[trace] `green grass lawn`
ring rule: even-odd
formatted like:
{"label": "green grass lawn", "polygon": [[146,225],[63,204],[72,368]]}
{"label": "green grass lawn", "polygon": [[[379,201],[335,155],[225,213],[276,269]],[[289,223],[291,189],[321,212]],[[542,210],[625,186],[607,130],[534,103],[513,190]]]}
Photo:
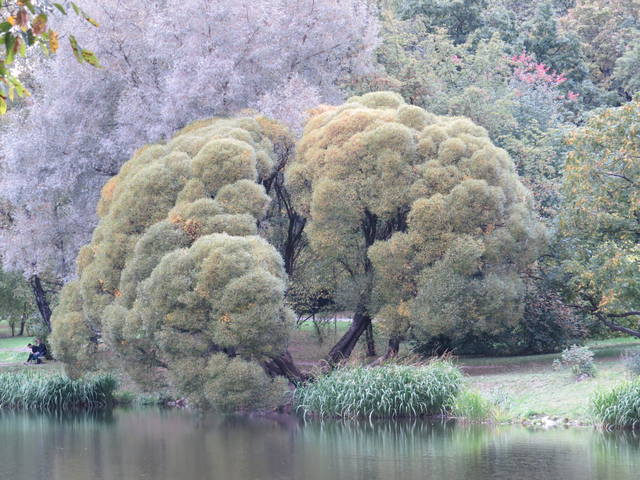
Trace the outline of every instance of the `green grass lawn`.
{"label": "green grass lawn", "polygon": [[33,337],[6,337],[4,338],[0,338],[0,365],[4,366],[7,364],[20,364],[26,360],[30,350],[27,349],[27,343],[33,342]]}
{"label": "green grass lawn", "polygon": [[0,338],[0,350],[12,349],[21,348],[25,348],[25,352],[27,343],[33,343],[35,339],[32,337],[23,336],[21,337],[14,337]]}
{"label": "green grass lawn", "polygon": [[[496,368],[496,373],[511,369],[511,368],[521,370],[530,368],[533,369],[537,368],[541,365],[551,364],[554,359],[561,358],[559,353],[533,355],[497,357],[465,356],[459,357],[460,363],[468,368],[469,373],[473,374],[473,370],[477,369],[482,372],[486,371],[485,367]],[[596,360],[610,360],[619,358],[626,350],[640,349],[640,339],[628,338],[621,338],[617,339],[612,339],[586,342],[586,346],[592,349]]]}
{"label": "green grass lawn", "polygon": [[505,417],[511,420],[517,420],[537,415],[557,416],[586,423],[590,422],[589,409],[590,400],[596,390],[611,388],[628,378],[622,362],[604,361],[596,361],[597,376],[578,382],[567,368],[556,372],[549,366],[530,371],[516,371],[508,373],[467,376],[466,382],[469,387],[478,391],[488,398],[500,401],[503,406]]}
{"label": "green grass lawn", "polygon": [[33,337],[8,337],[4,338],[0,338],[0,364],[6,364],[21,363],[26,360],[29,352],[26,345],[34,340]]}
{"label": "green grass lawn", "polygon": [[591,342],[586,343],[594,352],[597,373],[595,377],[578,382],[568,369],[554,370],[551,363],[561,354],[549,354],[512,357],[474,357],[457,359],[458,363],[467,374],[467,385],[491,399],[502,400],[505,406],[505,417],[513,421],[537,415],[556,416],[585,423],[590,423],[589,406],[591,397],[598,390],[607,390],[630,378],[620,358],[626,350],[640,350],[640,340],[632,338],[616,338]]}

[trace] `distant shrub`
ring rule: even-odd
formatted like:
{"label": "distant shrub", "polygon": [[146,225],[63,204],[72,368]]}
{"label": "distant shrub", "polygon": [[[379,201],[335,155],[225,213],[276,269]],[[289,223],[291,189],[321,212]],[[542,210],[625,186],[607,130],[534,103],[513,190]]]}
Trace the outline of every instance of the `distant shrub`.
{"label": "distant shrub", "polygon": [[635,428],[640,426],[640,380],[637,379],[631,382],[627,382],[609,391],[601,391],[596,393],[592,399],[592,413],[596,422],[605,428]]}
{"label": "distant shrub", "polygon": [[625,366],[629,372],[636,376],[640,375],[640,350],[626,350],[623,356],[623,359]]}
{"label": "distant shrub", "polygon": [[587,347],[583,346],[572,345],[571,347],[562,351],[561,358],[562,364],[571,368],[572,373],[577,377],[586,376],[593,377],[596,373],[595,366],[593,360],[594,353]]}
{"label": "distant shrub", "polygon": [[462,378],[461,372],[449,362],[439,360],[424,366],[387,365],[375,368],[341,368],[299,387],[295,393],[294,401],[297,411],[306,415],[349,418],[368,417],[413,417],[445,414],[450,411],[461,388]]}
{"label": "distant shrub", "polygon": [[39,410],[47,411],[86,408],[101,408],[112,404],[114,399],[114,392],[118,383],[112,375],[99,375],[86,379],[74,380],[62,375],[48,375],[24,373],[5,373],[0,375],[0,409]]}
{"label": "distant shrub", "polygon": [[510,394],[501,387],[497,387],[492,390],[489,394],[489,398],[492,403],[500,410],[507,410],[511,408],[513,400]]}
{"label": "distant shrub", "polygon": [[119,391],[114,393],[114,404],[121,406],[152,406],[165,405],[173,400],[167,395],[163,393],[136,393],[129,391]]}
{"label": "distant shrub", "polygon": [[440,354],[445,351],[452,351],[459,355],[479,355],[502,356],[534,354],[558,352],[579,341],[586,334],[583,322],[568,308],[564,305],[558,295],[545,282],[525,281],[524,314],[517,322],[506,329],[497,329],[491,332],[470,331],[467,335],[455,338],[444,335],[431,336],[426,339],[417,337],[409,337],[415,352],[424,355]]}
{"label": "distant shrub", "polygon": [[456,398],[452,411],[453,416],[472,422],[483,422],[495,420],[497,413],[497,405],[485,398],[478,392],[465,390],[460,392]]}

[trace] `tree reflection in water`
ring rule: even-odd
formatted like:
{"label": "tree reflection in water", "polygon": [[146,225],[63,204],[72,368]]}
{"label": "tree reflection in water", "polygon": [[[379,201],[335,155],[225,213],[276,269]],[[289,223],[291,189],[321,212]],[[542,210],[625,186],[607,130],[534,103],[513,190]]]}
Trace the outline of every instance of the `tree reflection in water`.
{"label": "tree reflection in water", "polygon": [[306,422],[287,416],[253,417],[198,415],[183,411],[150,409],[49,415],[7,412],[0,415],[0,479],[38,478],[45,477],[52,480],[83,480],[90,478],[105,480],[134,480],[150,478],[157,480],[226,479],[303,479],[307,480],[360,479],[374,480],[429,479],[459,480],[520,479],[579,479],[626,480],[635,479],[640,468],[640,436],[628,433],[603,433],[587,429],[533,431],[517,426],[458,425],[444,421]]}

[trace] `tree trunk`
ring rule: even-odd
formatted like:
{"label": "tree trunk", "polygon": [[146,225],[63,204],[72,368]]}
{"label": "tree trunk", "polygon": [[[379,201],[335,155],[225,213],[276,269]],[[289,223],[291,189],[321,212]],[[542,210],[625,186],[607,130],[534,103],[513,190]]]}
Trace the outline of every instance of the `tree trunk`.
{"label": "tree trunk", "polygon": [[286,273],[290,275],[293,273],[295,262],[298,256],[302,239],[302,234],[306,224],[306,219],[294,212],[289,212],[288,217],[289,223],[287,231],[287,237],[284,246],[283,259]]}
{"label": "tree trunk", "polygon": [[372,356],[376,356],[375,341],[373,331],[373,326],[371,321],[365,330],[365,334],[367,349],[367,356],[371,357]]}
{"label": "tree trunk", "polygon": [[319,345],[322,345],[324,341],[323,335],[320,326],[314,314],[312,317],[312,321],[317,334],[318,340]]}
{"label": "tree trunk", "polygon": [[384,360],[398,356],[400,343],[400,338],[396,336],[393,336],[389,339],[387,351],[384,356]]}
{"label": "tree trunk", "polygon": [[[331,366],[342,360],[349,357],[363,332],[371,327],[372,320],[368,311],[367,311],[373,286],[373,266],[366,253],[369,247],[373,245],[376,240],[383,239],[378,237],[378,219],[376,215],[365,209],[364,216],[362,222],[361,229],[364,239],[365,248],[364,255],[364,273],[366,276],[366,283],[363,287],[351,325],[347,332],[341,338],[331,350],[325,359]],[[368,352],[375,354],[372,331],[368,332],[367,344]],[[348,269],[349,273],[354,277],[354,272]]]}
{"label": "tree trunk", "polygon": [[[26,323],[26,314],[24,311],[21,317],[19,332],[19,336],[23,336]],[[25,309],[26,311],[26,306]]]}
{"label": "tree trunk", "polygon": [[15,337],[15,328],[16,326],[14,322],[12,322],[11,324],[10,322],[11,336],[14,337]]}
{"label": "tree trunk", "polygon": [[274,357],[267,361],[263,362],[263,367],[268,375],[272,377],[279,376],[283,376],[295,385],[297,385],[306,380],[308,376],[304,374],[297,368],[289,351],[287,350],[278,357]]}
{"label": "tree trunk", "polygon": [[337,363],[344,359],[349,357],[363,332],[366,330],[371,323],[371,318],[368,313],[357,311],[353,318],[350,328],[347,331],[330,351],[326,358],[327,362],[332,365]]}
{"label": "tree trunk", "polygon": [[28,280],[31,286],[35,297],[39,312],[40,312],[43,322],[50,333],[51,331],[51,311],[48,300],[40,279],[38,275],[34,275]]}

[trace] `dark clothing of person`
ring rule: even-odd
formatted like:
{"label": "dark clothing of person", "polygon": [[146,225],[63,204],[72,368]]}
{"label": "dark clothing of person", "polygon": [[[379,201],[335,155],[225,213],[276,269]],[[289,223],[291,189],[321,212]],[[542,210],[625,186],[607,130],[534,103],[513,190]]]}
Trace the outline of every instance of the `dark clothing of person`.
{"label": "dark clothing of person", "polygon": [[32,345],[31,347],[32,353],[28,356],[27,362],[36,361],[37,365],[42,363],[41,358],[47,355],[47,349],[45,344],[42,343],[38,345]]}

